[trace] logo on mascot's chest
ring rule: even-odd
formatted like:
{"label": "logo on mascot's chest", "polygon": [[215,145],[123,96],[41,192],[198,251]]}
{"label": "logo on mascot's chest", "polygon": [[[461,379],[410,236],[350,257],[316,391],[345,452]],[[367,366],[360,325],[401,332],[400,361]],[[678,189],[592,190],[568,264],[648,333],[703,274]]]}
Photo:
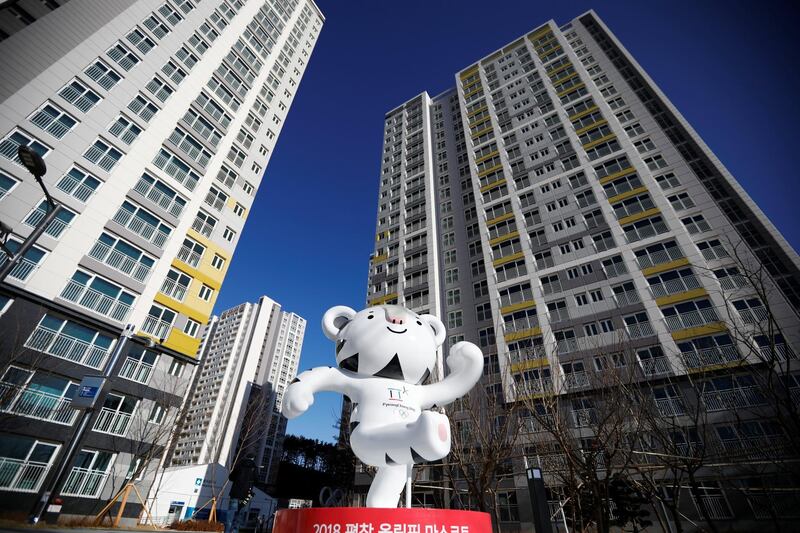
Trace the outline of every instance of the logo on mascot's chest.
{"label": "logo on mascot's chest", "polygon": [[408,389],[404,385],[402,388],[398,388],[388,387],[388,400],[396,402],[402,402],[404,396],[408,394]]}

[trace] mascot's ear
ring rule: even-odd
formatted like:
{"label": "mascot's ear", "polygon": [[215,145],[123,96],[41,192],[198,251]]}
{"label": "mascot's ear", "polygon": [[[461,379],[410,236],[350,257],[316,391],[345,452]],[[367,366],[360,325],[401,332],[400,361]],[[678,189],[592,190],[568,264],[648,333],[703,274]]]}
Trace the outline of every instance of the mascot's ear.
{"label": "mascot's ear", "polygon": [[346,306],[335,306],[328,310],[324,315],[322,321],[322,328],[325,335],[331,340],[335,340],[338,333],[347,323],[355,317],[356,311]]}
{"label": "mascot's ear", "polygon": [[441,346],[444,342],[446,338],[446,329],[443,323],[436,317],[432,315],[428,314],[420,315],[420,319],[428,323],[432,328],[434,332],[437,347]]}

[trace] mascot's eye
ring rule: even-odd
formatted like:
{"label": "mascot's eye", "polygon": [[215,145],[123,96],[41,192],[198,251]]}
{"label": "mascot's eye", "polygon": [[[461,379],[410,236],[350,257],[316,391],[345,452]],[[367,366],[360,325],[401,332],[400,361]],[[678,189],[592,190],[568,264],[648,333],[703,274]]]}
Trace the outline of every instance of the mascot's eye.
{"label": "mascot's eye", "polygon": [[372,315],[368,315],[367,319],[368,317],[368,319],[372,319],[375,317]]}
{"label": "mascot's eye", "polygon": [[421,326],[422,324],[422,322],[418,320],[416,323]]}

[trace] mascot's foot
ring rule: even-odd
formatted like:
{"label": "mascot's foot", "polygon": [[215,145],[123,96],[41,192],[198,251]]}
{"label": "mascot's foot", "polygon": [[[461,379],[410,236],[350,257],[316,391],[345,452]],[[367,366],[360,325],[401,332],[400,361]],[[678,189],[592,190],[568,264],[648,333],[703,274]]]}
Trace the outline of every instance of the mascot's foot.
{"label": "mascot's foot", "polygon": [[449,420],[445,415],[432,411],[423,411],[418,419],[414,424],[414,435],[412,439],[411,452],[415,463],[438,460],[444,457],[450,452],[451,444],[451,437]]}

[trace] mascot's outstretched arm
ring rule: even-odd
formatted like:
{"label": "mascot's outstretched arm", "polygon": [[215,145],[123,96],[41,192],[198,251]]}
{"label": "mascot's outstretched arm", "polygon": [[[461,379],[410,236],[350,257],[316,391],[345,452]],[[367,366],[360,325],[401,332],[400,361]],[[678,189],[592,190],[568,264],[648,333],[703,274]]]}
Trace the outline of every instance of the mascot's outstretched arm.
{"label": "mascot's outstretched arm", "polygon": [[283,397],[282,414],[289,419],[295,418],[306,411],[314,403],[314,394],[321,391],[337,392],[345,395],[358,402],[358,391],[355,379],[344,374],[341,370],[330,367],[318,367],[302,373],[290,384]]}
{"label": "mascot's outstretched arm", "polygon": [[446,360],[450,373],[446,378],[440,381],[420,388],[420,397],[422,401],[422,408],[426,409],[435,406],[443,406],[467,394],[478,381],[482,375],[484,357],[479,347],[472,343],[462,341],[453,345]]}

